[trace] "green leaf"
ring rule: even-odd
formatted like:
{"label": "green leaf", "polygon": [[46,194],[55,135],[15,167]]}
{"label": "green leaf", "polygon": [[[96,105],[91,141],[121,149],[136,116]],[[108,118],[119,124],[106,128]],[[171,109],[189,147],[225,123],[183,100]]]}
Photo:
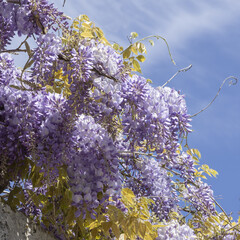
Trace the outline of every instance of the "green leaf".
{"label": "green leaf", "polygon": [[90,31],[85,31],[81,33],[81,36],[85,38],[93,38],[94,36],[92,32]]}
{"label": "green leaf", "polygon": [[117,51],[118,51],[120,47],[119,46],[117,43],[115,43],[111,46]]}
{"label": "green leaf", "polygon": [[134,54],[137,55],[138,53],[138,51],[135,44],[133,45],[132,45],[131,49]]}
{"label": "green leaf", "polygon": [[153,40],[149,40],[149,43],[152,45],[150,46],[154,46],[154,41]]}
{"label": "green leaf", "polygon": [[109,233],[109,231],[112,226],[112,222],[111,221],[109,222],[104,222],[101,224],[105,232],[106,233],[104,234]]}
{"label": "green leaf", "polygon": [[28,41],[23,42],[25,43],[25,46],[29,57],[33,56],[32,55],[31,49],[28,43],[26,42]]}
{"label": "green leaf", "polygon": [[131,45],[126,49],[124,50],[122,54],[123,54],[123,58],[126,59],[130,57],[132,45]]}
{"label": "green leaf", "polygon": [[138,48],[140,53],[147,53],[146,48],[144,44],[140,42],[139,44],[138,42]]}
{"label": "green leaf", "polygon": [[133,63],[134,71],[136,71],[140,73],[142,73],[140,65],[138,61],[134,60],[133,59]]}
{"label": "green leaf", "polygon": [[138,55],[137,58],[140,62],[144,62],[145,61],[145,57],[142,55]]}
{"label": "green leaf", "polygon": [[112,226],[112,230],[116,238],[119,239],[120,235],[120,230],[118,226],[114,223],[113,222],[111,228]]}
{"label": "green leaf", "polygon": [[131,32],[130,36],[131,36],[132,39],[134,39],[138,37],[138,34],[135,32]]}
{"label": "green leaf", "polygon": [[8,200],[8,202],[12,209],[13,207],[15,209],[16,206],[14,206],[15,204],[14,203],[14,199],[18,193],[22,190],[21,188],[16,186],[17,187],[13,187],[15,188],[9,193]]}
{"label": "green leaf", "polygon": [[31,59],[33,60],[28,61],[25,65],[23,69],[25,70],[30,67],[31,67],[31,66],[34,62],[36,60]]}
{"label": "green leaf", "polygon": [[142,238],[144,239],[144,236],[145,238],[147,228],[145,224],[141,222],[139,222],[138,225],[138,230]]}
{"label": "green leaf", "polygon": [[130,197],[131,198],[135,198],[135,196],[133,192],[133,191],[128,188],[123,188],[121,192],[123,196]]}

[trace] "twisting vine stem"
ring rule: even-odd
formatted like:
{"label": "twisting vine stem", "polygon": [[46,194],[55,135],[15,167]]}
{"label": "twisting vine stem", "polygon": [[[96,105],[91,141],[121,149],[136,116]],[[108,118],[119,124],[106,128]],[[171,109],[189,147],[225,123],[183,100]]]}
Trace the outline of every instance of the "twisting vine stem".
{"label": "twisting vine stem", "polygon": [[238,79],[237,78],[233,76],[228,76],[230,77],[225,78],[222,83],[217,93],[210,103],[205,107],[198,112],[194,114],[191,116],[190,116],[191,118],[196,116],[208,108],[215,100],[218,96],[223,86],[227,80],[232,79],[229,83],[229,86],[234,85],[236,85],[238,81]]}
{"label": "twisting vine stem", "polygon": [[188,67],[184,68],[181,69],[176,72],[166,83],[161,86],[164,87],[173,79],[179,74],[177,73],[184,72],[185,72],[189,70],[190,68],[191,70],[192,65],[191,63]]}

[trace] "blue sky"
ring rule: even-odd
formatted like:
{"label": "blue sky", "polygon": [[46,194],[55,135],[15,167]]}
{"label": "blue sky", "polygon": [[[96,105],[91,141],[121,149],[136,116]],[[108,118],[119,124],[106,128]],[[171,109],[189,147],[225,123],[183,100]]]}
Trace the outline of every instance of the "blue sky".
{"label": "blue sky", "polygon": [[[175,0],[147,0],[123,0],[119,1],[113,0],[66,0],[65,8],[61,8],[62,0],[56,4],[69,16],[73,18],[81,14],[85,14],[103,30],[108,40],[117,42],[125,47],[128,45],[127,36],[132,32],[137,32],[140,38],[150,35],[160,35],[166,38],[170,46],[172,54],[177,65],[172,64],[168,55],[167,48],[161,40],[155,41],[155,46],[153,47],[146,43],[148,52],[146,61],[142,67],[144,76],[153,80],[154,86],[162,85],[178,70],[191,64],[194,66],[187,72],[181,73],[168,85],[185,94],[190,115],[196,113],[208,104],[216,94],[223,80],[228,76],[233,75],[240,78],[240,70],[239,66],[240,60],[240,45],[239,41],[240,35],[239,23],[240,19],[240,1],[236,0],[209,1],[205,0],[197,1],[183,0],[179,1]],[[189,143],[190,147],[199,149],[202,154],[202,163],[208,165],[219,172],[217,179],[209,179],[208,183],[212,186],[217,200],[228,213],[232,212],[235,220],[240,209],[240,157],[239,153],[240,147],[240,83],[230,87],[226,83],[216,101],[205,111],[194,118],[192,124],[194,132],[189,135]]]}

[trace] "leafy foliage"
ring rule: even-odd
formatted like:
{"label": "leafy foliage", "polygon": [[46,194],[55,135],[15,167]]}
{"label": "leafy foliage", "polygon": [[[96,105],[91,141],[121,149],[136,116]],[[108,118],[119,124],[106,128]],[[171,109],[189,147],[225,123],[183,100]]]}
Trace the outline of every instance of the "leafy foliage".
{"label": "leafy foliage", "polygon": [[[150,36],[138,40],[137,32],[132,32],[129,37],[129,46],[123,47],[108,41],[101,30],[85,15],[78,16],[71,24],[68,18],[45,0],[25,0],[23,1],[0,1],[0,18],[3,24],[0,29],[0,130],[1,177],[0,186],[1,199],[13,209],[23,212],[49,231],[53,232],[58,239],[189,239],[239,239],[240,219],[235,223],[224,211],[214,198],[212,189],[203,181],[209,176],[216,177],[218,173],[205,164],[200,165],[201,153],[196,149],[190,149],[187,143],[187,136],[191,131],[190,119],[184,98],[180,93],[168,87],[152,88],[150,80],[141,76],[141,64],[146,60],[147,48],[143,42],[147,41],[154,47],[154,39],[162,39],[169,49],[166,39],[160,36]],[[28,59],[22,68],[16,68],[11,53],[26,52]],[[27,37],[16,49],[8,49],[16,32]],[[28,42],[29,37],[36,41],[36,47],[32,49]],[[182,147],[185,139],[186,145]]]}

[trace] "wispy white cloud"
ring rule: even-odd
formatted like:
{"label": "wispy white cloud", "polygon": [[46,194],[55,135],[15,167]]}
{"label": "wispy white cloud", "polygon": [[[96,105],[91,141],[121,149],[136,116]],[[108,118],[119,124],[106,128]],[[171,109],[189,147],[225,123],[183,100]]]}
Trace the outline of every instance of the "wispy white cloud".
{"label": "wispy white cloud", "polygon": [[240,17],[239,9],[240,7],[240,1],[230,1],[226,0],[220,1],[210,1],[204,0],[200,1],[178,0],[166,1],[168,0],[156,1],[152,0],[148,1],[142,0],[131,0],[133,1],[125,0],[118,1],[108,0],[81,0],[83,1],[75,0],[73,1],[67,0],[66,5],[64,10],[73,17],[84,13],[90,16],[90,18],[107,31],[110,38],[118,39],[123,37],[121,35],[126,35],[133,31],[139,31],[143,34],[160,34],[166,37],[171,44],[174,44],[174,48],[181,48],[186,45],[189,40],[193,37],[202,36],[206,34],[224,32],[229,24],[235,23]]}

